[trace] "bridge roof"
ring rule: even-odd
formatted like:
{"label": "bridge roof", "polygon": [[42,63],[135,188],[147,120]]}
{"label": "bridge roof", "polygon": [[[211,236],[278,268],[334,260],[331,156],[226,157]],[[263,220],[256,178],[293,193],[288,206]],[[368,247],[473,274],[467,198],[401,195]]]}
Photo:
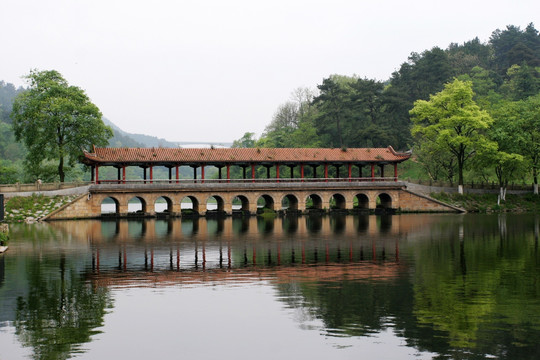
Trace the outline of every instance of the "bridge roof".
{"label": "bridge roof", "polygon": [[398,153],[390,146],[386,148],[349,148],[345,149],[335,148],[95,148],[93,153],[85,152],[82,161],[87,164],[106,165],[126,164],[139,165],[147,164],[154,165],[209,164],[207,165],[221,164],[256,163],[263,164],[268,163],[273,164],[308,163],[345,163],[349,162],[356,163],[392,163],[405,161],[410,157],[411,153]]}

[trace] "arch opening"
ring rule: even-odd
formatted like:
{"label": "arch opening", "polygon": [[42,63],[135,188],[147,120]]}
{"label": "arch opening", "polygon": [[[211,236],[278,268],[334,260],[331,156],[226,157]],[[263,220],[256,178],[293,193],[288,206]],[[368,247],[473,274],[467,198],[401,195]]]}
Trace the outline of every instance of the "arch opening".
{"label": "arch opening", "polygon": [[330,209],[337,210],[342,210],[346,209],[346,202],[345,197],[341,194],[337,193],[331,196],[329,203],[330,203]]}
{"label": "arch opening", "polygon": [[222,197],[215,195],[209,197],[206,202],[206,210],[207,212],[211,211],[216,212],[223,212],[224,210],[224,201]]}
{"label": "arch opening", "polygon": [[293,211],[298,210],[298,198],[292,194],[288,194],[282,199],[281,204],[281,208],[282,210],[286,210]]}
{"label": "arch opening", "polygon": [[187,196],[182,199],[180,204],[181,210],[182,215],[197,214],[199,213],[199,202],[197,198],[193,196],[189,195],[191,196]]}
{"label": "arch opening", "polygon": [[144,214],[147,212],[146,209],[147,208],[145,199],[144,198],[137,196],[136,196],[128,200],[128,214]]}
{"label": "arch opening", "polygon": [[257,201],[257,212],[274,211],[275,211],[274,206],[274,199],[269,195],[265,194],[261,196],[260,196]]}
{"label": "arch opening", "polygon": [[106,197],[101,203],[101,215],[119,214],[119,202],[116,198],[112,197]]}
{"label": "arch opening", "polygon": [[377,207],[379,209],[391,209],[392,207],[392,199],[390,195],[386,193],[383,193],[379,194],[376,201]]}
{"label": "arch opening", "polygon": [[232,210],[235,211],[249,211],[249,201],[247,197],[242,195],[238,195],[232,199]]}
{"label": "arch opening", "polygon": [[306,210],[321,210],[322,208],[322,199],[319,195],[315,194],[310,194],[306,199]]}
{"label": "arch opening", "polygon": [[172,200],[168,197],[164,196],[160,196],[162,197],[157,198],[154,204],[154,211],[159,214],[160,213],[165,214],[170,213],[168,214],[172,213],[172,209],[173,205]]}
{"label": "arch opening", "polygon": [[368,209],[369,207],[369,199],[367,195],[365,194],[360,193],[355,196],[353,200],[353,205],[355,209]]}

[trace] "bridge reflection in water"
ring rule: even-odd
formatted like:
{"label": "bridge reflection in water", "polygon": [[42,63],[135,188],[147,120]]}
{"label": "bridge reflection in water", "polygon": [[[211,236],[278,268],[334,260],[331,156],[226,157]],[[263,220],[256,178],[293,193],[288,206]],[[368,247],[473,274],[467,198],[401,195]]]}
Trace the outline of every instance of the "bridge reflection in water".
{"label": "bridge reflection in water", "polygon": [[406,241],[408,232],[418,232],[425,228],[422,216],[363,215],[357,216],[328,215],[322,216],[287,217],[266,219],[257,217],[215,219],[123,220],[111,221],[53,222],[51,226],[63,228],[73,235],[88,239],[92,257],[91,268],[87,269],[86,276],[100,285],[133,285],[140,286],[172,283],[225,281],[259,281],[265,278],[285,281],[292,276],[316,280],[321,280],[346,276],[350,279],[373,278],[381,279],[395,277],[404,272],[406,265],[400,258],[399,250],[400,242]]}

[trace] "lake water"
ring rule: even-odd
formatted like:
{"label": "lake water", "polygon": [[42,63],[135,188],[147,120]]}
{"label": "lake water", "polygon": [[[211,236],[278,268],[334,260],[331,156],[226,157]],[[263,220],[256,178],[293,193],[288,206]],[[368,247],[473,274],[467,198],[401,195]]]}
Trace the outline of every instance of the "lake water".
{"label": "lake water", "polygon": [[288,359],[293,358],[320,359],[540,359],[540,255],[538,249],[539,215],[419,215],[291,217],[271,219],[253,218],[96,221],[74,221],[11,225],[10,251],[0,256],[0,359],[107,359],[189,358],[196,359]]}

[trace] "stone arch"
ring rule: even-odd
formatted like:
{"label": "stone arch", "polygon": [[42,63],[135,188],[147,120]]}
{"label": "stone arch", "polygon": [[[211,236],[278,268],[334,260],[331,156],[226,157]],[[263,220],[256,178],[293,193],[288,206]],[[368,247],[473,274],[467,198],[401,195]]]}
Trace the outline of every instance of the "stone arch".
{"label": "stone arch", "polygon": [[353,201],[354,207],[358,209],[368,209],[369,207],[369,198],[366,194],[362,193],[359,193],[355,195]]}
{"label": "stone arch", "polygon": [[142,197],[138,196],[134,196],[128,200],[128,214],[133,214],[137,213],[139,214],[143,214],[147,212],[147,205],[146,200]]}
{"label": "stone arch", "polygon": [[385,193],[380,193],[377,197],[376,201],[377,207],[377,208],[386,209],[391,209],[393,201],[391,196],[389,194]]}
{"label": "stone arch", "polygon": [[[209,197],[208,197],[206,201],[206,211],[212,211],[223,212],[224,210],[224,200],[221,196],[217,195],[213,195]],[[213,201],[210,200],[213,199],[216,201],[215,209],[214,206],[210,206],[208,205],[213,205]]]}
{"label": "stone arch", "polygon": [[246,196],[242,195],[238,195],[234,197],[232,201],[233,211],[249,211],[249,200]]}
{"label": "stone arch", "polygon": [[282,209],[291,210],[298,210],[298,199],[295,195],[291,194],[286,194],[281,200],[281,207]]}
{"label": "stone arch", "polygon": [[270,195],[266,194],[262,194],[257,200],[257,204],[259,209],[259,204],[261,204],[260,207],[261,210],[266,208],[267,209],[274,211],[275,203],[274,198]]}
{"label": "stone arch", "polygon": [[111,197],[105,197],[102,201],[100,206],[101,208],[101,214],[119,214],[120,209],[120,205],[118,200],[114,197],[110,196]]}
{"label": "stone arch", "polygon": [[331,209],[337,209],[342,210],[346,209],[346,200],[345,196],[339,193],[334,193],[331,197],[329,202],[330,204]]}
{"label": "stone arch", "polygon": [[305,202],[306,206],[305,204],[306,209],[314,209],[321,210],[323,207],[323,203],[322,198],[320,195],[316,194],[311,194],[306,197]]}
{"label": "stone arch", "polygon": [[[173,202],[169,197],[165,196],[160,196],[155,200],[154,205],[154,211],[157,213],[172,213],[173,206]],[[159,199],[163,199],[165,202],[165,207],[162,206],[163,202]]]}
{"label": "stone arch", "polygon": [[199,213],[199,201],[196,196],[189,195],[183,198],[182,199],[180,203],[181,211],[181,212],[185,213],[188,212]]}

